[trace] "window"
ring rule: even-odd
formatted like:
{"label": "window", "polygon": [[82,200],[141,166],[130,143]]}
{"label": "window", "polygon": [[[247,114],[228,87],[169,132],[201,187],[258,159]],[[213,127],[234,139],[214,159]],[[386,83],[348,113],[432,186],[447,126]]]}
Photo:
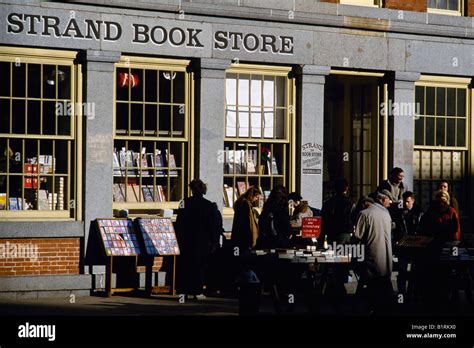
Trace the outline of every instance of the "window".
{"label": "window", "polygon": [[378,0],[340,0],[340,4],[351,5],[363,6],[378,7],[380,6],[380,1]]}
{"label": "window", "polygon": [[79,158],[80,123],[77,119],[82,109],[74,107],[79,99],[77,95],[80,72],[80,67],[72,63],[77,53],[46,50],[9,48],[3,47],[0,50],[0,75],[2,79],[0,86],[0,218],[13,219],[77,219],[80,211],[80,201],[77,200],[80,187],[76,174],[80,165]]}
{"label": "window", "polygon": [[428,12],[441,14],[458,15],[462,15],[463,4],[463,0],[428,0]]}
{"label": "window", "polygon": [[225,121],[224,166],[224,202],[226,207],[232,208],[234,200],[250,186],[258,186],[266,198],[275,185],[284,185],[290,190],[295,187],[290,181],[294,177],[292,161],[294,157],[293,153],[294,129],[294,81],[288,77],[291,68],[281,67],[246,66],[241,65],[228,69],[226,73],[225,96]]}
{"label": "window", "polygon": [[466,202],[467,169],[469,114],[469,92],[468,87],[469,79],[453,78],[436,78],[423,77],[421,82],[417,83],[415,91],[415,100],[417,107],[417,116],[415,120],[414,177],[415,185],[415,193],[419,193],[418,199],[425,208],[429,203],[433,194],[437,189],[440,180],[444,179],[450,182],[450,188],[459,202],[461,210]]}
{"label": "window", "polygon": [[128,57],[124,57],[116,64],[115,89],[115,121],[114,144],[114,178],[113,189],[114,209],[144,210],[168,208],[173,209],[177,208],[178,202],[187,195],[186,183],[191,175],[191,151],[190,147],[191,127],[191,102],[192,74],[186,71],[189,61]]}

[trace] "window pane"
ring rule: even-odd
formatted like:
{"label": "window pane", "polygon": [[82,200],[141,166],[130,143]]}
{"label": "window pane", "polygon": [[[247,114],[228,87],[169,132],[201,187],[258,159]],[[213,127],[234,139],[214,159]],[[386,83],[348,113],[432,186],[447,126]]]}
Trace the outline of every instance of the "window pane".
{"label": "window pane", "polygon": [[251,110],[251,137],[257,138],[261,138],[262,134],[261,129],[261,122],[262,117],[261,108],[259,107],[252,107]]}
{"label": "window pane", "polygon": [[274,109],[272,108],[264,108],[264,137],[267,138],[273,138],[274,134]]}
{"label": "window pane", "polygon": [[435,105],[435,88],[433,87],[426,87],[426,115],[434,115]]}
{"label": "window pane", "polygon": [[466,131],[466,121],[463,119],[457,119],[457,146],[466,146],[466,135],[465,137]]}
{"label": "window pane", "polygon": [[445,133],[445,118],[437,118],[436,121],[436,145],[439,146],[444,146],[445,144],[445,139],[444,141]]}
{"label": "window pane", "polygon": [[226,104],[229,105],[236,105],[236,97],[237,85],[236,74],[227,74],[226,77]]}
{"label": "window pane", "polygon": [[[141,134],[143,121],[143,106],[144,105],[135,103],[131,105],[131,116],[130,118],[131,124],[130,126],[132,134],[130,135],[136,135]],[[167,116],[168,118],[169,120],[169,116]]]}
{"label": "window pane", "polygon": [[171,102],[171,82],[172,72],[170,71],[159,71],[159,102],[163,103],[167,103]]}
{"label": "window pane", "polygon": [[447,119],[446,139],[446,146],[455,146],[455,119]]}
{"label": "window pane", "polygon": [[226,110],[226,137],[235,137],[236,135],[236,107],[234,106],[228,106]]}
{"label": "window pane", "polygon": [[249,108],[247,107],[243,107],[239,106],[238,111],[238,137],[249,137]]}
{"label": "window pane", "polygon": [[71,67],[69,66],[59,66],[57,71],[58,77],[57,75],[58,87],[57,85],[58,91],[58,98],[61,99],[71,99]]}
{"label": "window pane", "polygon": [[239,75],[238,86],[238,103],[239,105],[248,106],[249,104],[249,93],[250,83],[249,78],[250,80],[250,75],[246,74],[241,74]]}
{"label": "window pane", "polygon": [[[39,134],[40,126],[40,101],[28,101],[28,120],[27,118],[28,126],[28,133],[31,134]],[[67,116],[61,116],[61,118],[68,119],[70,118]],[[43,109],[43,112],[50,112],[50,110]],[[54,123],[54,118],[53,121]]]}
{"label": "window pane", "polygon": [[430,117],[427,117],[426,120],[426,141],[425,145],[434,145],[435,142],[434,141],[434,118]]}
{"label": "window pane", "polygon": [[458,11],[459,11],[458,4],[459,4],[459,0],[449,0],[448,7],[449,10]]}
{"label": "window pane", "polygon": [[466,116],[466,90],[464,89],[457,89],[457,115],[460,116]]}
{"label": "window pane", "polygon": [[129,74],[129,69],[127,68],[118,68],[116,73],[117,77],[116,84],[116,99],[119,100],[128,100],[129,86],[128,80]]}
{"label": "window pane", "polygon": [[445,100],[446,94],[446,89],[444,88],[437,88],[436,103],[436,115],[441,116],[447,115],[446,114],[446,104]]}
{"label": "window pane", "polygon": [[143,70],[139,69],[132,69],[131,72],[130,78],[131,96],[131,100],[136,101],[143,101],[143,85],[144,87],[143,80]]}
{"label": "window pane", "polygon": [[0,75],[2,78],[2,82],[0,85],[0,96],[10,96],[10,64],[12,63],[6,62],[0,62]]}
{"label": "window pane", "polygon": [[415,145],[424,145],[424,129],[425,117],[419,117],[421,118],[415,120]]}
{"label": "window pane", "polygon": [[[13,133],[20,134],[25,134],[25,101],[23,100],[13,100],[12,103],[12,128]],[[39,127],[35,133],[39,134]]]}
{"label": "window pane", "polygon": [[176,137],[184,137],[185,121],[184,105],[180,106],[173,106],[173,136]]}
{"label": "window pane", "polygon": [[10,100],[8,99],[0,99],[0,133],[9,133],[10,117]]}
{"label": "window pane", "polygon": [[251,86],[251,105],[254,106],[261,106],[262,104],[262,76],[260,75],[252,75]]}
{"label": "window pane", "polygon": [[431,8],[436,8],[436,0],[428,0],[428,7]]}
{"label": "window pane", "polygon": [[286,79],[287,78],[279,76],[281,77],[276,77],[276,89],[277,101],[277,105],[275,106],[284,107],[286,104]]}
{"label": "window pane", "polygon": [[455,107],[456,109],[456,89],[452,88],[448,88],[447,91],[447,115],[450,116],[455,116],[456,112]]}
{"label": "window pane", "polygon": [[55,99],[56,97],[56,88],[57,74],[57,70],[56,66],[50,65],[43,65],[43,98],[46,99]]}
{"label": "window pane", "polygon": [[129,128],[128,124],[129,120],[128,114],[129,110],[129,104],[127,103],[116,103],[116,126],[117,134],[125,134],[125,132],[128,132],[128,128]]}
{"label": "window pane", "polygon": [[18,65],[17,64],[13,64],[12,71],[12,89],[13,87],[12,93],[13,97],[25,97],[25,93],[26,71],[26,64],[22,64]]}
{"label": "window pane", "polygon": [[175,77],[172,81],[173,85],[173,102],[176,103],[184,103],[185,101],[185,76],[184,72],[175,72]]}
{"label": "window pane", "polygon": [[423,114],[425,113],[424,106],[424,94],[425,88],[420,86],[417,86],[415,90],[415,101],[417,105],[415,107],[416,112],[418,112],[418,114]]}
{"label": "window pane", "polygon": [[264,79],[264,105],[267,106],[274,106],[274,77],[272,76],[265,76]]}
{"label": "window pane", "polygon": [[158,71],[149,69],[145,71],[145,101],[152,102],[157,102],[157,72]]}
{"label": "window pane", "polygon": [[447,9],[447,0],[438,0],[438,9]]}
{"label": "window pane", "polygon": [[[43,102],[43,113],[42,130],[43,134],[51,135],[55,135],[56,133],[56,103],[52,101],[45,101],[47,102]],[[63,117],[65,116],[60,116]]]}
{"label": "window pane", "polygon": [[[41,97],[40,92],[41,94],[41,65],[37,64],[28,64],[28,97],[31,98],[39,98]],[[0,70],[0,76],[3,76],[2,72]],[[4,80],[5,82],[8,80]],[[5,76],[9,76],[9,73],[8,75]],[[0,89],[1,91],[1,86]]]}
{"label": "window pane", "polygon": [[285,115],[286,109],[281,108],[277,108],[276,111],[276,138],[279,139],[284,139],[285,137],[285,128],[286,130]]}

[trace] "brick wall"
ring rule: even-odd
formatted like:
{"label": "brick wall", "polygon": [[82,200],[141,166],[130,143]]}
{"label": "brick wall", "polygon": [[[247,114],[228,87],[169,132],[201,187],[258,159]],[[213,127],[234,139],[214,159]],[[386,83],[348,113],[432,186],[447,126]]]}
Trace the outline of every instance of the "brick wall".
{"label": "brick wall", "polygon": [[21,276],[44,275],[56,275],[79,274],[80,248],[80,243],[79,238],[50,238],[46,239],[0,239],[0,276]]}
{"label": "brick wall", "polygon": [[425,0],[409,0],[411,1],[403,0],[385,0],[384,3],[384,7],[386,8],[404,10],[422,12],[427,12],[427,1]]}
{"label": "brick wall", "polygon": [[467,15],[470,17],[474,17],[474,0],[467,0]]}

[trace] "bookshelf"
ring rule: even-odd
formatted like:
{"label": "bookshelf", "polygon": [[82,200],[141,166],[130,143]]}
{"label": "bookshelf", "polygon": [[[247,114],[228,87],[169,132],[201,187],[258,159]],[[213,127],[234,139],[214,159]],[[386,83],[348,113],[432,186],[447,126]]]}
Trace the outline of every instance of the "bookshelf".
{"label": "bookshelf", "polygon": [[191,174],[192,151],[191,147],[192,109],[191,104],[193,89],[192,84],[193,74],[186,71],[189,61],[183,60],[156,59],[124,56],[116,65],[115,78],[115,110],[113,170],[113,209],[130,209],[136,211],[166,209],[177,209],[180,200],[187,196],[188,190],[186,185]]}
{"label": "bookshelf", "polygon": [[277,185],[284,185],[290,190],[294,190],[295,133],[295,96],[294,79],[288,76],[292,68],[284,67],[272,67],[240,64],[231,66],[226,72],[225,99],[225,137],[223,154],[222,158],[224,182],[223,195],[224,215],[232,215],[233,202],[250,186],[257,186],[263,194],[258,206],[262,207],[272,188]]}

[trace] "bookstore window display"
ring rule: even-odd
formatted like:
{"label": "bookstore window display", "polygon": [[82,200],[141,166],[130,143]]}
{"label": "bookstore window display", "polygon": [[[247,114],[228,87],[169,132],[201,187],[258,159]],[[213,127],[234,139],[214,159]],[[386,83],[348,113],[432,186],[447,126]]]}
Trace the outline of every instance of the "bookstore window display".
{"label": "bookstore window display", "polygon": [[76,213],[79,203],[75,199],[79,186],[75,174],[81,163],[76,163],[77,154],[80,125],[76,118],[81,111],[70,106],[76,104],[80,96],[76,95],[80,67],[72,63],[77,53],[46,50],[35,50],[12,48],[1,48],[0,53],[0,75],[3,81],[0,85],[0,217],[16,219],[33,218],[72,219],[77,218]]}
{"label": "bookstore window display", "polygon": [[270,67],[250,65],[240,65],[232,67],[226,71],[225,96],[225,137],[223,157],[224,169],[224,182],[223,195],[226,213],[231,215],[234,201],[251,186],[258,186],[263,194],[258,206],[262,207],[265,199],[275,185],[283,185],[287,187],[293,187],[292,179],[294,175],[291,162],[294,158],[293,152],[294,130],[294,80],[289,78],[291,68],[283,67]]}
{"label": "bookstore window display", "polygon": [[179,201],[186,196],[187,190],[185,183],[190,175],[191,147],[191,114],[192,74],[186,71],[189,61],[131,57],[124,57],[116,64],[115,77],[115,122],[113,163],[114,169],[113,197],[114,208],[135,210],[176,209]]}
{"label": "bookstore window display", "polygon": [[466,207],[466,196],[467,168],[469,136],[469,103],[470,95],[468,87],[471,79],[453,78],[431,78],[424,75],[420,82],[416,83],[415,96],[417,111],[415,119],[415,142],[413,166],[414,178],[414,190],[423,208],[429,204],[438,188],[439,181],[443,179],[448,181],[455,196],[460,203],[461,210]]}

